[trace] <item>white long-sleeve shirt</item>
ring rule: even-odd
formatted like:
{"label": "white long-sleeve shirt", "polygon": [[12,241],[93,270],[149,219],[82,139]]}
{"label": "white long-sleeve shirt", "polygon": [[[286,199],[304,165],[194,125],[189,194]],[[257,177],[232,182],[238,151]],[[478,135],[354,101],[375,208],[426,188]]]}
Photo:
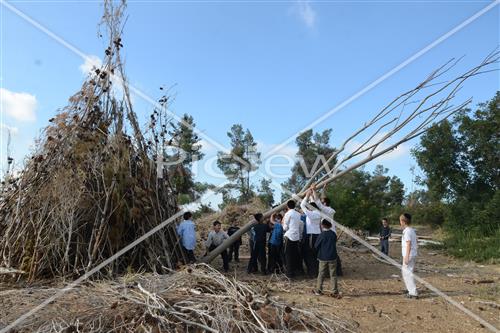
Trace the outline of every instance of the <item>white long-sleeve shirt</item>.
{"label": "white long-sleeve shirt", "polygon": [[301,228],[302,222],[300,213],[293,209],[289,209],[285,214],[283,220],[283,228],[285,232],[284,236],[288,238],[291,241],[299,241],[301,237]]}
{"label": "white long-sleeve shirt", "polygon": [[323,205],[319,199],[320,198],[316,198],[314,201],[318,207],[321,211],[323,213],[332,219],[332,229],[336,234],[336,229],[334,221],[334,215],[336,211],[331,207]]}
{"label": "white long-sleeve shirt", "polygon": [[305,197],[301,202],[300,206],[302,210],[306,215],[306,233],[309,234],[320,234],[321,232],[321,228],[320,228],[322,217],[321,218],[321,213],[317,210],[313,209],[313,210],[307,208],[307,201]]}

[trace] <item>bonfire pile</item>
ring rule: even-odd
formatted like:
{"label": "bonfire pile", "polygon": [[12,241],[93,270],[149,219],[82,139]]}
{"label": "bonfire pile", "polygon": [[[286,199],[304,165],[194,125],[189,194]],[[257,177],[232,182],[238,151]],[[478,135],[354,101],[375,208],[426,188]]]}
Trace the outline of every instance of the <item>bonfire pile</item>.
{"label": "bonfire pile", "polygon": [[[176,195],[167,171],[157,172],[156,157],[165,153],[162,144],[168,139],[165,99],[159,108],[155,108],[148,130],[143,132],[134,113],[120,57],[120,51],[123,46],[120,34],[123,27],[120,22],[125,4],[116,6],[106,1],[102,27],[106,29],[109,40],[102,66],[95,68],[85,81],[80,91],[70,98],[69,105],[59,111],[42,134],[31,157],[17,177],[10,177],[2,187],[0,195],[0,266],[20,270],[26,273],[29,280],[65,275],[80,276],[177,212]],[[182,256],[175,231],[172,224],[141,243],[105,268],[110,272],[144,269],[156,271],[173,267]]]}
{"label": "bonfire pile", "polygon": [[[70,320],[66,314],[62,320],[54,316],[42,326],[35,328],[36,324],[32,323],[31,329],[38,332],[211,332],[267,332],[271,331],[290,332],[304,331],[315,332],[351,332],[356,329],[357,323],[336,317],[331,312],[321,313],[314,310],[307,310],[283,303],[267,294],[265,285],[260,288],[225,276],[209,266],[200,264],[169,275],[137,275],[115,283],[95,283],[92,288],[87,288],[84,294],[80,292],[80,311],[85,315],[79,315]],[[88,307],[83,303],[88,299],[95,305]]]}

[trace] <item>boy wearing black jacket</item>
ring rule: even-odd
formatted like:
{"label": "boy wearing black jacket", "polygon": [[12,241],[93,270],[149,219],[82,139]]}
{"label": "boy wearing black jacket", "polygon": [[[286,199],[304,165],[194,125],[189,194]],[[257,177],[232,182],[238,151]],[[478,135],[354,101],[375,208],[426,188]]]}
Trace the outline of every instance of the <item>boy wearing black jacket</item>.
{"label": "boy wearing black jacket", "polygon": [[381,252],[385,254],[385,255],[389,255],[389,239],[391,236],[391,228],[389,227],[388,220],[387,218],[383,218],[382,221],[382,227],[380,230],[379,234],[380,240]]}
{"label": "boy wearing black jacket", "polygon": [[269,231],[269,227],[267,223],[264,223],[263,214],[258,213],[253,216],[258,223],[252,227],[253,233],[253,239],[251,253],[251,257],[247,269],[247,273],[253,273],[258,271],[258,263],[260,263],[261,272],[263,275],[267,275],[266,264],[266,246],[267,234]]}
{"label": "boy wearing black jacket", "polygon": [[[229,253],[228,257],[230,262],[232,261],[233,257],[236,262],[239,262],[239,249],[242,243],[242,241],[240,237],[239,239],[232,244],[229,248]],[[232,236],[234,233],[240,229],[238,226],[238,222],[235,220],[229,228],[227,232],[228,236]]]}
{"label": "boy wearing black jacket", "polygon": [[318,237],[315,243],[315,247],[317,251],[317,256],[319,263],[319,271],[318,273],[316,290],[313,292],[317,295],[321,295],[323,292],[323,284],[326,273],[329,271],[333,296],[337,296],[339,295],[337,283],[336,268],[337,253],[336,249],[337,235],[332,229],[331,231],[332,225],[328,220],[324,219],[321,224],[323,229],[322,233]]}

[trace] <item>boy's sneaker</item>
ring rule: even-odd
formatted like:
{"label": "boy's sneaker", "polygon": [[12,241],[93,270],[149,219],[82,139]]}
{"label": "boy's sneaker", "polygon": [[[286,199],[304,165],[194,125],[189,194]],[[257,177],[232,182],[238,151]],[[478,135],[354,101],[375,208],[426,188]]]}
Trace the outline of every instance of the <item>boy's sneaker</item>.
{"label": "boy's sneaker", "polygon": [[342,298],[341,294],[337,291],[333,291],[331,294],[331,297],[338,299],[341,299]]}
{"label": "boy's sneaker", "polygon": [[404,295],[406,296],[405,297],[409,299],[418,299],[418,296],[416,295],[411,295],[408,293]]}
{"label": "boy's sneaker", "polygon": [[314,291],[313,289],[313,294],[317,296],[319,296],[323,295],[323,292],[320,290],[315,289]]}

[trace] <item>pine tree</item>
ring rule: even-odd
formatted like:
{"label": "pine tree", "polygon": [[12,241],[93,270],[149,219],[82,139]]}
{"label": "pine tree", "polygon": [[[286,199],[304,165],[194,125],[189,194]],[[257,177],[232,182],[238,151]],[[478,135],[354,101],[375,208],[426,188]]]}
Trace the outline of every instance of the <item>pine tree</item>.
{"label": "pine tree", "polygon": [[250,182],[250,173],[256,169],[260,163],[260,154],[257,150],[257,144],[249,130],[244,131],[242,125],[236,123],[227,134],[230,139],[231,149],[230,154],[223,152],[218,152],[218,156],[217,165],[223,172],[230,182],[225,188],[225,193],[231,197],[230,192],[235,191],[239,193],[237,200],[240,202],[245,202],[255,196],[252,185]]}
{"label": "pine tree", "polygon": [[272,207],[274,203],[274,191],[270,186],[271,182],[270,178],[269,180],[264,178],[261,181],[260,186],[258,190],[258,196],[262,202],[268,206],[268,207]]}
{"label": "pine tree", "polygon": [[[292,176],[283,184],[285,188],[294,193],[298,193],[307,182],[310,175],[314,174],[332,155],[335,151],[335,148],[331,147],[329,143],[332,130],[331,129],[325,130],[321,133],[313,133],[312,128],[300,134],[296,139],[296,143],[298,147],[298,151],[297,156],[299,159],[293,167],[291,172]],[[337,159],[333,159],[328,165],[328,167],[319,174],[319,177],[323,176],[325,173],[335,165]]]}
{"label": "pine tree", "polygon": [[182,160],[182,162],[172,166],[173,170],[173,176],[172,180],[179,197],[179,202],[182,204],[198,199],[203,193],[197,190],[204,187],[195,183],[191,169],[193,161],[202,159],[204,155],[201,151],[201,140],[194,130],[196,125],[192,116],[184,114],[181,120],[176,124],[170,124],[173,128],[171,133],[172,137],[172,145],[176,147],[175,158],[178,161]]}

